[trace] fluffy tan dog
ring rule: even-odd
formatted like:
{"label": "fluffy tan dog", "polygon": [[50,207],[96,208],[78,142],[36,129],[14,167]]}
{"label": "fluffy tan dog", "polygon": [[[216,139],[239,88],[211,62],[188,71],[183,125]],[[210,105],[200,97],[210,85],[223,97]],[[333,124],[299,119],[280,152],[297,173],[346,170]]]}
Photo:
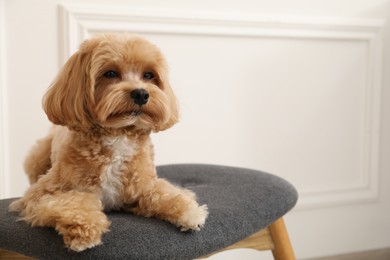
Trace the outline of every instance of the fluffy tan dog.
{"label": "fluffy tan dog", "polygon": [[178,107],[167,77],[167,66],[163,56],[155,46],[144,39],[135,35],[105,34],[85,41],[77,52],[69,59],[43,99],[43,107],[50,121],[56,124],[45,139],[39,140],[26,159],[25,169],[31,184],[24,197],[11,204],[10,210],[19,212],[23,219],[33,226],[46,226],[53,227],[62,235],[66,246],[75,251],[82,251],[100,244],[102,234],[108,231],[110,222],[102,210],[124,210],[148,217],[156,217],[170,222],[184,230],[197,230],[204,225],[208,213],[206,205],[199,206],[193,192],[173,185],[163,179],[157,177],[154,162],[153,146],[149,137],[150,133],[165,130],[178,121]]}

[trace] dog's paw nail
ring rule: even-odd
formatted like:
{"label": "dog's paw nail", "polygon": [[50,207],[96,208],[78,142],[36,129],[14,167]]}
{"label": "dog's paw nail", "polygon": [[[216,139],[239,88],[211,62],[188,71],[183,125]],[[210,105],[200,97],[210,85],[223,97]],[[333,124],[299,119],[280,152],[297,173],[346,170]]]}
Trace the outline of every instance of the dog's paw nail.
{"label": "dog's paw nail", "polygon": [[200,227],[199,225],[196,227],[183,227],[183,225],[180,229],[180,231],[184,232],[199,231],[200,231]]}
{"label": "dog's paw nail", "polygon": [[189,228],[181,226],[180,229],[180,231],[185,232],[189,230]]}

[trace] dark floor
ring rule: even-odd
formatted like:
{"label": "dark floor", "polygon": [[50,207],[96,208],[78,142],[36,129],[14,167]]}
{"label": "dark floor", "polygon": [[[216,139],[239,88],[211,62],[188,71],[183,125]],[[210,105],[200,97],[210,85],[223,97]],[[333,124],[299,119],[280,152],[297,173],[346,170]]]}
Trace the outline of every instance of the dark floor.
{"label": "dark floor", "polygon": [[335,256],[324,257],[312,259],[310,260],[390,260],[390,248],[386,248],[386,249],[375,250],[362,252],[348,254]]}

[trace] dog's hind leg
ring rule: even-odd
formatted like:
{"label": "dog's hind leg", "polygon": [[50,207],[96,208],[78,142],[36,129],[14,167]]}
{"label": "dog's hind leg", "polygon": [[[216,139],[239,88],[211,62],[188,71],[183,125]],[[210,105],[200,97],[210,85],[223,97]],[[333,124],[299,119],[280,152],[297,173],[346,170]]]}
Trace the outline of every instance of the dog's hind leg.
{"label": "dog's hind leg", "polygon": [[43,226],[54,227],[58,233],[62,235],[65,245],[72,250],[80,252],[84,250],[101,244],[101,237],[103,233],[108,232],[108,228],[110,223],[103,211],[102,203],[98,198],[96,194],[91,193],[74,191],[62,192],[56,192],[52,194],[47,194],[36,197],[40,191],[33,185],[31,192],[21,199],[10,204],[10,211],[21,211],[21,215],[23,220],[31,224],[31,226]]}
{"label": "dog's hind leg", "polygon": [[24,169],[28,177],[31,185],[32,184],[38,181],[39,176],[46,174],[47,170],[51,168],[51,158],[50,160],[51,153],[51,148],[53,136],[54,135],[50,134],[42,139],[38,140],[36,144],[32,148],[25,160],[24,165]]}

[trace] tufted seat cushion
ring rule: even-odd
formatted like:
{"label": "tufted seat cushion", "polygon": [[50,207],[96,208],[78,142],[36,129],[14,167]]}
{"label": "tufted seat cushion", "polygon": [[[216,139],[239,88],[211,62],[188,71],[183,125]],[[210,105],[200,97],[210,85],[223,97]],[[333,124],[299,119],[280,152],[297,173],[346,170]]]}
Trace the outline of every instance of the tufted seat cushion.
{"label": "tufted seat cushion", "polygon": [[16,214],[8,212],[7,207],[13,199],[0,200],[0,248],[41,259],[187,259],[191,259],[205,255],[230,245],[254,233],[267,226],[282,216],[294,206],[297,200],[297,192],[293,186],[281,178],[259,171],[233,167],[193,164],[167,165],[158,167],[158,175],[169,180],[174,183],[192,190],[197,194],[199,203],[208,205],[210,214],[203,229],[198,232],[182,232],[173,225],[157,219],[135,216],[129,213],[117,212],[107,213],[111,221],[110,232],[103,236],[103,245],[78,253],[73,252],[65,248],[61,237],[53,228],[31,228],[24,222],[15,222],[18,218]]}

